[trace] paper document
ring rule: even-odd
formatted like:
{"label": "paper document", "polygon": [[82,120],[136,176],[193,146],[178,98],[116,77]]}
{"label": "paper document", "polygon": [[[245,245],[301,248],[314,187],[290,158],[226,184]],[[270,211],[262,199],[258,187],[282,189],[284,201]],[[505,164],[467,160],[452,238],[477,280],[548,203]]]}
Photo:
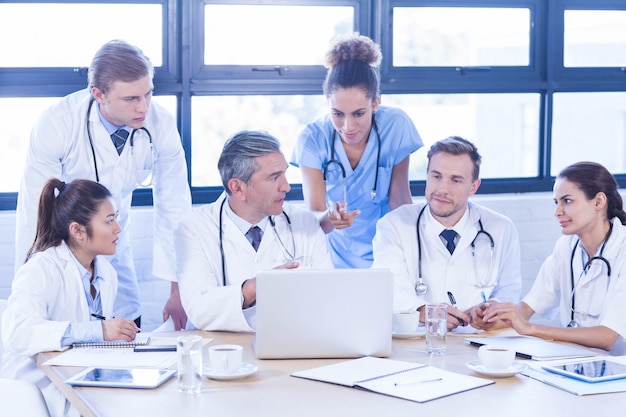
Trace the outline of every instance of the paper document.
{"label": "paper document", "polygon": [[533,337],[525,336],[500,336],[496,337],[485,337],[467,338],[464,340],[474,346],[491,345],[505,346],[516,351],[517,355],[528,359],[539,360],[549,360],[588,357],[596,355],[596,353],[581,346],[579,347],[545,340]]}
{"label": "paper document", "polygon": [[424,402],[495,383],[490,380],[447,371],[428,365],[374,357],[366,357],[294,373],[291,376],[338,384],[367,390],[378,393],[418,402]]}

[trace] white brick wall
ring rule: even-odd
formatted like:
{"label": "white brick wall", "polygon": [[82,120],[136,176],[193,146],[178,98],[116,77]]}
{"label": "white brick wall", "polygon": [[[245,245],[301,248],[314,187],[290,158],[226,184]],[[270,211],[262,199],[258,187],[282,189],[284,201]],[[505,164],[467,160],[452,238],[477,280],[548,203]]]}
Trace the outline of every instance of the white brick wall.
{"label": "white brick wall", "polygon": [[[473,201],[493,209],[510,217],[516,225],[520,236],[521,243],[523,294],[528,291],[543,260],[549,255],[556,240],[560,235],[560,229],[553,215],[554,205],[551,193],[529,193],[523,194],[482,195],[473,197]],[[132,210],[132,233],[133,251],[136,261],[136,267],[139,278],[143,308],[142,315],[142,327],[147,330],[151,330],[159,324],[162,318],[162,308],[169,294],[169,282],[152,277],[151,265],[152,255],[151,235],[152,225],[152,210],[148,207],[139,207]],[[0,294],[0,298],[7,298],[10,293],[13,270],[15,222],[15,211],[0,211]]]}

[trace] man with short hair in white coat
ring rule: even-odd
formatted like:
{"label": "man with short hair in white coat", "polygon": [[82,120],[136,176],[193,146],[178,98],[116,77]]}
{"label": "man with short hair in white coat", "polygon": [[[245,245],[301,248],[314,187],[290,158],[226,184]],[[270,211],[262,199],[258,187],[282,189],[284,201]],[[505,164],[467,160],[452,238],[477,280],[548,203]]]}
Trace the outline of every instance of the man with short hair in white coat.
{"label": "man with short hair in white coat", "polygon": [[[42,114],[32,130],[25,167],[17,202],[15,271],[24,263],[27,251],[35,238],[35,222],[39,195],[46,181],[54,176],[66,182],[79,178],[97,181],[109,189],[119,210],[119,222],[123,230],[119,242],[117,252],[110,260],[118,274],[119,288],[114,310],[115,316],[132,319],[140,326],[141,304],[138,282],[130,243],[130,213],[133,190],[141,186],[151,186],[154,203],[153,260],[153,275],[171,281],[171,295],[164,309],[164,320],[172,315],[177,329],[185,327],[186,317],[181,305],[175,275],[175,251],[173,245],[173,232],[179,221],[191,212],[191,199],[184,153],[174,117],[157,103],[151,103],[153,91],[153,65],[140,49],[125,42],[114,40],[103,45],[93,58],[88,73],[88,88],[68,95]],[[127,138],[116,144],[120,136]]]}
{"label": "man with short hair in white coat", "polygon": [[282,268],[332,268],[326,237],[314,215],[308,211],[284,202],[290,187],[285,175],[288,165],[282,153],[277,139],[265,132],[253,131],[241,131],[228,139],[221,154],[218,165],[225,192],[214,202],[196,209],[191,217],[182,221],[175,234],[177,254],[177,272],[182,302],[191,323],[198,329],[247,332],[255,330],[256,274],[259,270]]}
{"label": "man with short hair in white coat", "polygon": [[373,268],[391,268],[394,273],[394,310],[406,311],[416,309],[420,311],[420,320],[424,321],[424,304],[448,303],[448,330],[471,325],[477,329],[492,329],[506,326],[503,322],[485,323],[482,319],[487,299],[518,302],[521,294],[520,252],[518,234],[511,220],[491,210],[468,201],[469,197],[475,194],[480,185],[479,172],[481,157],[473,143],[459,137],[450,137],[433,144],[428,153],[426,188],[426,205],[404,205],[389,213],[378,221],[376,234],[373,242],[374,258]]}

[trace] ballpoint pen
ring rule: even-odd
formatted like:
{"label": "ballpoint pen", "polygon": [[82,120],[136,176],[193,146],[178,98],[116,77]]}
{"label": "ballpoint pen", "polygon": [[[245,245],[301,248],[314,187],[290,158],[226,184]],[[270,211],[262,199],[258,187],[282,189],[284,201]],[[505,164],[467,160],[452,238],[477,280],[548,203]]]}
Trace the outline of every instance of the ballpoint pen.
{"label": "ballpoint pen", "polygon": [[[454,308],[457,308],[456,301],[453,295],[449,290],[447,293],[451,304]],[[459,317],[456,318],[461,326],[465,326],[465,324],[464,320]]]}
{"label": "ballpoint pen", "polygon": [[[91,313],[91,316],[99,320],[106,320],[106,317],[95,313]],[[140,328],[136,326],[135,329],[135,330],[137,333],[141,332],[141,330]]]}
{"label": "ballpoint pen", "polygon": [[394,383],[394,386],[399,386],[412,384],[423,383],[434,382],[441,381],[444,379],[442,378],[432,378],[434,379],[430,379],[414,380],[402,381]]}

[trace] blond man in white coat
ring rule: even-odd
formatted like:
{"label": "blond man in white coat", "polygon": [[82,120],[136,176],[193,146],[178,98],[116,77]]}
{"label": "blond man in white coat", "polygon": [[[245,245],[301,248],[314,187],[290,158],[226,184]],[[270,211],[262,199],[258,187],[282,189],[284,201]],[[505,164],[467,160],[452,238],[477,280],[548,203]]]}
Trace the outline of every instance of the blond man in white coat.
{"label": "blond man in white coat", "polygon": [[[288,165],[280,149],[278,140],[265,132],[243,131],[232,136],[226,143],[219,160],[218,166],[226,192],[215,202],[200,208],[189,218],[183,221],[176,232],[177,270],[182,302],[190,321],[195,327],[207,330],[254,331],[257,271],[278,268],[332,268],[326,237],[314,215],[308,211],[285,203],[285,197],[290,188],[285,175]],[[260,230],[257,240],[246,235],[249,229],[257,226]]]}
{"label": "blond man in white coat", "polygon": [[[171,281],[171,296],[164,309],[164,320],[172,314],[177,329],[185,327],[186,317],[180,303],[175,275],[173,232],[179,221],[191,212],[191,200],[184,153],[174,117],[157,103],[151,103],[153,91],[153,68],[151,62],[138,48],[122,41],[111,41],[102,46],[93,59],[88,72],[88,88],[68,95],[42,114],[32,130],[26,162],[17,202],[15,271],[23,264],[27,251],[35,237],[34,220],[37,214],[37,204],[42,187],[52,176],[68,182],[76,178],[90,179],[102,183],[110,190],[120,212],[119,221],[122,228],[117,254],[109,259],[118,273],[120,287],[115,306],[115,315],[135,320],[140,326],[141,302],[130,242],[130,217],[132,193],[139,186],[151,186],[154,203],[153,258],[153,275]],[[115,144],[120,134],[127,137],[126,141]]]}
{"label": "blond man in white coat", "polygon": [[[383,217],[377,224],[377,232],[373,242],[374,252],[374,267],[391,268],[394,272],[394,310],[418,309],[421,313],[420,320],[424,320],[424,304],[448,303],[448,330],[470,326],[478,329],[491,329],[505,326],[502,322],[483,323],[482,318],[486,299],[517,302],[521,292],[520,252],[518,234],[511,220],[491,210],[469,202],[469,197],[475,194],[480,185],[479,172],[481,158],[473,143],[459,137],[450,137],[433,144],[428,153],[426,192],[427,205],[404,205]],[[455,232],[454,242],[449,242],[440,235],[446,230]]]}

